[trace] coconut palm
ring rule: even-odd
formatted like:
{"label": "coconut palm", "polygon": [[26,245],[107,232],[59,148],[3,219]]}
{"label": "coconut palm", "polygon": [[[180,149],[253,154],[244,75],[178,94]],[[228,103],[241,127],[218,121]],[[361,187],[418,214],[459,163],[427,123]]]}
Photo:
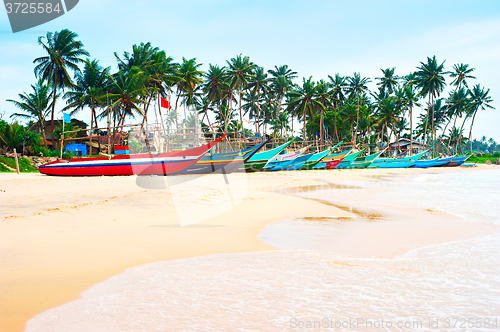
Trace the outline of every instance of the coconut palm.
{"label": "coconut palm", "polygon": [[33,61],[36,65],[34,71],[36,76],[50,83],[53,90],[52,97],[53,98],[51,116],[51,131],[54,131],[54,120],[56,99],[58,90],[73,87],[70,71],[77,72],[81,71],[77,65],[83,62],[82,56],[89,56],[89,54],[83,47],[83,43],[76,40],[77,34],[67,29],[64,29],[59,32],[47,32],[46,37],[38,37],[38,42],[47,54],[47,56],[37,58]]}
{"label": "coconut palm", "polygon": [[[87,59],[84,63],[84,67],[83,72],[75,72],[75,83],[72,90],[67,92],[64,97],[66,99],[67,105],[63,110],[74,109],[70,112],[71,116],[77,113],[86,107],[90,108],[91,112],[91,116],[90,133],[93,134],[94,123],[97,127],[97,115],[96,108],[102,106],[103,106],[103,100],[106,96],[105,92],[109,78],[109,72],[110,68],[102,68],[99,64],[98,60],[93,60]],[[89,143],[92,144],[92,135]]]}
{"label": "coconut palm", "polygon": [[345,94],[348,88],[347,81],[347,77],[341,76],[337,73],[334,78],[330,75],[328,76],[330,80],[332,99],[334,102],[334,130],[337,141],[339,140],[337,129],[337,116],[339,103],[342,103],[346,101],[346,97]]}
{"label": "coconut palm", "polygon": [[[269,91],[269,79],[266,73],[262,67],[257,66],[253,70],[252,75],[247,85],[247,89],[253,93],[257,95],[257,100],[261,100],[261,96],[267,94]],[[257,121],[260,125],[260,117],[261,113],[260,108],[260,103],[258,103],[259,107],[259,111],[257,113]]]}
{"label": "coconut palm", "polygon": [[415,106],[419,107],[421,106],[418,102],[419,99],[412,85],[409,84],[404,86],[404,96],[405,106],[409,109],[410,131],[410,144],[412,144],[413,140],[413,116],[412,111]]}
{"label": "coconut palm", "polygon": [[8,99],[8,101],[12,103],[24,113],[15,113],[10,116],[13,117],[19,117],[29,119],[35,119],[40,124],[41,132],[46,149],[47,147],[47,143],[45,133],[45,126],[44,121],[50,112],[53,100],[52,95],[52,88],[49,84],[45,84],[43,80],[39,79],[36,85],[31,85],[33,92],[31,93],[23,93],[18,95],[20,101]]}
{"label": "coconut palm", "polygon": [[239,109],[240,125],[243,129],[242,104],[242,95],[252,75],[252,71],[256,65],[250,61],[248,56],[243,57],[241,53],[234,58],[232,57],[230,61],[226,61],[227,65],[227,74],[230,82],[230,86],[234,88],[239,96]]}
{"label": "coconut palm", "polygon": [[396,137],[396,141],[399,142],[399,133],[396,131],[395,126],[399,119],[401,111],[401,107],[398,107],[397,98],[392,96],[390,96],[383,99],[378,105],[378,124],[383,124],[386,128],[391,130],[391,134],[387,135],[390,142],[390,137],[394,134]]}
{"label": "coconut palm", "polygon": [[107,95],[112,102],[111,107],[118,112],[118,127],[123,126],[127,116],[135,117],[136,114],[143,115],[144,113],[138,105],[147,103],[145,99],[149,94],[152,89],[145,86],[147,78],[141,70],[137,67],[132,67],[130,72],[119,71],[119,72],[111,76],[110,93]]}
{"label": "coconut palm", "polygon": [[204,74],[204,81],[202,85],[202,90],[208,100],[205,104],[204,116],[203,119],[208,116],[207,112],[209,107],[213,104],[217,106],[219,113],[221,103],[224,93],[228,86],[226,71],[225,67],[219,67],[218,65],[214,65],[210,64],[208,72]]}
{"label": "coconut palm", "polygon": [[312,76],[307,79],[303,78],[302,86],[296,86],[290,93],[291,100],[290,101],[287,108],[288,111],[299,115],[303,117],[303,138],[305,142],[307,140],[306,127],[306,119],[308,115],[314,115],[319,109],[324,109],[324,105],[320,102],[318,94],[318,88],[314,81],[312,81]]}
{"label": "coconut palm", "polygon": [[[447,111],[449,118],[449,123],[453,118],[453,124],[452,129],[456,126],[457,119],[461,117],[465,112],[465,115],[470,107],[470,101],[468,97],[468,93],[466,89],[462,87],[455,93],[451,95],[447,102],[448,106],[448,111]],[[447,132],[446,131],[447,126],[446,126],[443,132]],[[448,141],[448,145],[450,145],[452,141]]]}
{"label": "coconut palm", "polygon": [[[449,72],[450,77],[453,79],[452,83],[455,87],[454,91],[450,95],[449,100],[453,100],[457,92],[464,87],[468,87],[467,79],[475,79],[476,77],[470,74],[476,69],[468,67],[470,65],[461,63],[462,64],[453,64],[453,71]],[[442,133],[441,136],[445,135],[446,130],[453,117],[454,110],[449,108],[452,104],[448,102],[447,105],[447,113],[449,120]],[[462,95],[465,96],[465,90],[462,90]],[[459,97],[459,99],[463,99],[463,97]],[[456,122],[456,116],[455,119]]]}
{"label": "coconut palm", "polygon": [[360,74],[355,72],[352,77],[348,78],[349,85],[348,90],[350,94],[350,98],[356,95],[357,103],[357,109],[356,126],[356,130],[354,134],[354,142],[356,142],[358,129],[359,119],[360,98],[360,94],[368,90],[368,87],[365,85],[372,81],[367,78],[362,78]]}
{"label": "coconut palm", "polygon": [[[421,66],[417,68],[416,77],[417,85],[420,90],[420,95],[424,97],[429,96],[428,107],[428,111],[434,104],[434,99],[440,95],[446,85],[444,75],[444,61],[439,65],[436,58],[434,55],[433,58],[427,58],[427,63],[421,62]],[[429,110],[428,112],[424,132],[425,136],[427,133],[427,126],[429,115]],[[434,133],[434,124],[432,121],[431,126],[431,133]],[[434,120],[434,108],[432,108],[432,112],[431,119]]]}
{"label": "coconut palm", "polygon": [[383,75],[382,77],[377,77],[376,79],[380,82],[376,84],[380,87],[379,88],[387,92],[389,95],[392,94],[395,89],[398,85],[398,81],[399,77],[394,75],[395,69],[395,67],[392,68],[383,69],[379,69],[382,71]]}
{"label": "coconut palm", "polygon": [[287,67],[289,65],[283,65],[279,67],[277,66],[273,69],[268,70],[268,72],[271,76],[270,83],[270,90],[276,97],[277,103],[278,117],[281,110],[282,103],[284,98],[293,86],[293,79],[297,78],[297,72],[293,71]]}
{"label": "coconut palm", "polygon": [[[202,75],[203,77],[203,72],[198,69],[202,64],[196,63],[196,58],[190,59],[185,59],[183,56],[183,62],[179,65],[177,73],[178,79],[177,84],[177,96],[175,106],[175,108],[177,111],[179,98],[182,96],[186,96],[192,98],[194,93],[199,85],[203,82]],[[184,108],[184,118],[187,118],[186,113]],[[178,124],[177,127],[178,130]]]}
{"label": "coconut palm", "polygon": [[322,105],[324,107],[319,107],[318,110],[320,114],[320,140],[323,145],[324,143],[324,119],[325,113],[328,109],[332,108],[331,95],[330,89],[328,84],[322,79],[317,84],[317,92],[318,100]]}
{"label": "coconut palm", "polygon": [[493,100],[489,95],[490,88],[486,90],[477,84],[469,91],[470,101],[471,99],[472,119],[469,134],[470,149],[470,153],[472,153],[472,144],[471,146],[472,138],[472,130],[476,114],[479,110],[494,109],[494,107],[489,104],[493,102]]}

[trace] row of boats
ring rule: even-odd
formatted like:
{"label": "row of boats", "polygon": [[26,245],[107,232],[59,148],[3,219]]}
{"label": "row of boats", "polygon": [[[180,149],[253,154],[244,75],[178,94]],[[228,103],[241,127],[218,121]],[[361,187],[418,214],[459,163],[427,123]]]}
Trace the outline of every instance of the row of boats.
{"label": "row of boats", "polygon": [[365,149],[358,150],[354,147],[338,153],[333,152],[342,142],[321,152],[313,153],[306,153],[310,146],[287,153],[287,149],[296,138],[273,149],[261,151],[269,142],[266,141],[244,150],[224,153],[210,153],[213,147],[224,139],[225,135],[218,139],[200,147],[187,150],[155,154],[151,153],[68,159],[60,159],[40,166],[39,170],[42,174],[61,176],[80,176],[149,175],[170,175],[205,174],[217,172],[228,173],[240,171],[252,172],[263,171],[288,171],[322,169],[351,169],[374,168],[420,168],[454,166],[461,166],[469,156],[438,157],[430,160],[422,159],[430,150],[410,156],[395,158],[387,158],[381,157],[385,150],[365,156]]}

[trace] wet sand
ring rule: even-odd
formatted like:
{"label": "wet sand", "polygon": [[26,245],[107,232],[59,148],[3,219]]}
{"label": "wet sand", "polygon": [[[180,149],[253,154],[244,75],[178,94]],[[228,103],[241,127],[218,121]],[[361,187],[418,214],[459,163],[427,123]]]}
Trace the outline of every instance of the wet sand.
{"label": "wet sand", "polygon": [[[277,249],[258,240],[259,232],[270,223],[285,219],[303,217],[353,217],[352,207],[330,204],[316,197],[297,197],[297,188],[304,193],[324,185],[324,181],[347,180],[359,181],[361,188],[364,181],[376,181],[381,178],[402,174],[455,171],[468,172],[494,167],[482,166],[474,169],[384,170],[355,170],[263,173],[234,175],[248,182],[248,197],[233,209],[205,221],[181,228],[170,191],[145,189],[137,186],[134,177],[60,178],[31,174],[0,174],[0,331],[23,331],[27,321],[41,312],[79,298],[81,293],[92,286],[131,267],[146,263],[221,253],[239,253]],[[369,223],[355,222],[349,225],[357,239],[340,244],[338,250],[348,254],[364,256],[377,255],[390,256],[415,247],[452,240],[464,236],[460,230],[453,233],[442,217],[440,221],[417,226],[423,229],[442,228],[433,238],[414,236],[417,232],[408,225],[399,230],[397,235],[384,239],[385,249],[374,253],[373,248],[377,244],[361,245],[375,231]],[[387,229],[395,229],[388,221],[378,223]],[[331,190],[358,190],[355,188],[340,188],[333,184]],[[361,211],[364,203],[358,201]],[[184,195],[189,200],[190,191]],[[415,240],[407,241],[411,237]]]}

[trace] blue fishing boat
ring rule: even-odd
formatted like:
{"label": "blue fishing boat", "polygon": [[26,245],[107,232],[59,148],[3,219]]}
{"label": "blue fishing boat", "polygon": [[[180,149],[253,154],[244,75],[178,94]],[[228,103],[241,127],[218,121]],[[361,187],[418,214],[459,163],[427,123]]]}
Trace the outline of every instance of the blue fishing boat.
{"label": "blue fishing boat", "polygon": [[465,163],[465,161],[472,155],[463,155],[461,156],[453,157],[450,163],[447,164],[448,167],[451,167],[460,166]]}
{"label": "blue fishing boat", "polygon": [[292,164],[294,160],[298,157],[302,156],[302,154],[310,147],[308,146],[293,152],[287,154],[283,154],[277,155],[268,162],[262,169],[264,171],[282,171]]}
{"label": "blue fishing boat", "polygon": [[374,167],[383,168],[407,168],[415,166],[417,161],[430,151],[430,149],[415,155],[402,158],[376,158],[373,162],[368,168],[376,168]]}
{"label": "blue fishing boat", "polygon": [[423,168],[436,167],[449,163],[449,160],[441,160],[438,158],[433,158],[435,159],[427,160],[420,160],[416,161],[416,164],[412,167],[415,168]]}
{"label": "blue fishing boat", "polygon": [[288,171],[293,170],[297,170],[303,166],[314,154],[315,153],[309,153],[311,154],[306,154],[298,157],[291,161],[291,163],[284,169]]}

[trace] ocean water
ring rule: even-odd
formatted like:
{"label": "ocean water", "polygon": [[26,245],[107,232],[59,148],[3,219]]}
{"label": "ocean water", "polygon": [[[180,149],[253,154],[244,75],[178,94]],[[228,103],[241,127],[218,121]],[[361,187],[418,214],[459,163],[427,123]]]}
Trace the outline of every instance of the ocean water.
{"label": "ocean water", "polygon": [[[84,292],[81,299],[47,311],[28,321],[27,331],[227,331],[500,331],[500,233],[495,233],[484,236],[427,246],[390,258],[364,258],[317,250],[287,250],[238,254],[225,254],[154,263],[131,268]],[[500,223],[500,171],[468,171],[398,177],[397,181],[377,181],[367,185],[381,191],[372,199],[377,203],[438,210],[455,214],[457,223],[466,221]],[[327,225],[333,228],[339,226],[335,221]]]}

